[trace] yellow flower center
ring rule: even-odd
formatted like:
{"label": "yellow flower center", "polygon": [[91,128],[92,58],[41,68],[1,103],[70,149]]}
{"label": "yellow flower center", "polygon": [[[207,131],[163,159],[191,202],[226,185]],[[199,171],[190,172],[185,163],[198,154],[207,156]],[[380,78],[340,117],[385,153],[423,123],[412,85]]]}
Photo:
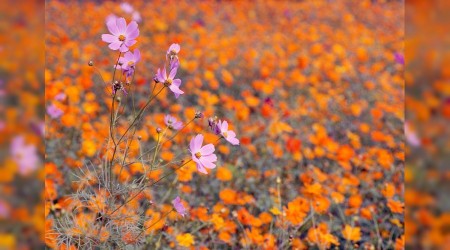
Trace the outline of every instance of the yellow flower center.
{"label": "yellow flower center", "polygon": [[128,64],[129,66],[133,66],[134,65],[134,61],[129,61]]}
{"label": "yellow flower center", "polygon": [[198,153],[195,153],[195,155],[199,160],[201,156],[202,156],[200,152],[196,152]]}
{"label": "yellow flower center", "polygon": [[124,35],[120,35],[119,37],[119,41],[123,41],[121,42],[125,41],[126,37]]}
{"label": "yellow flower center", "polygon": [[226,139],[228,137],[228,133],[227,132],[223,132],[223,135]]}
{"label": "yellow flower center", "polygon": [[163,83],[167,86],[170,86],[172,84],[173,80],[171,79],[165,79],[167,80]]}

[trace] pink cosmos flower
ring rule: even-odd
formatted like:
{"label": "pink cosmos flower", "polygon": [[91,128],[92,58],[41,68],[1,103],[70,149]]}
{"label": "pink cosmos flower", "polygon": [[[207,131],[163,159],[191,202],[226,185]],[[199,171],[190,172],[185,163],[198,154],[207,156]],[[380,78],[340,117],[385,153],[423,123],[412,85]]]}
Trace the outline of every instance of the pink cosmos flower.
{"label": "pink cosmos flower", "polygon": [[60,101],[64,101],[66,98],[66,94],[62,92],[62,93],[57,94],[54,98],[55,100]]}
{"label": "pink cosmos flower", "polygon": [[220,131],[220,134],[229,142],[233,145],[239,145],[239,141],[236,137],[236,135],[234,131],[230,130],[228,130],[228,125],[227,121],[223,121],[223,123],[220,119],[217,125]]}
{"label": "pink cosmos flower", "polygon": [[172,202],[172,203],[174,207],[177,212],[178,213],[182,216],[184,217],[186,215],[187,211],[182,202],[181,201],[180,197],[178,195]]}
{"label": "pink cosmos flower", "polygon": [[49,104],[51,105],[47,106],[47,112],[49,116],[53,119],[56,119],[63,115],[64,112],[53,104]]}
{"label": "pink cosmos flower", "polygon": [[181,80],[179,79],[174,79],[175,76],[177,72],[178,67],[175,67],[171,69],[169,75],[167,75],[166,69],[165,66],[162,72],[159,68],[156,75],[156,77],[157,81],[162,83],[170,89],[174,94],[177,99],[181,94],[184,94],[184,91],[180,90],[179,88],[181,84]]}
{"label": "pink cosmos flower", "polygon": [[180,50],[181,49],[179,44],[172,43],[174,44],[171,44],[167,52],[167,56],[172,59],[172,58],[176,57]]}
{"label": "pink cosmos flower", "polygon": [[138,11],[134,11],[132,14],[132,19],[137,22],[140,23],[142,20],[142,18],[139,12]]}
{"label": "pink cosmos flower", "polygon": [[204,136],[200,134],[199,134],[190,140],[190,151],[192,155],[192,159],[196,164],[198,171],[202,173],[207,174],[206,168],[210,169],[214,169],[216,166],[214,162],[217,161],[217,156],[214,154],[215,148],[213,144],[209,144],[202,147]]}
{"label": "pink cosmos flower", "polygon": [[111,14],[107,16],[105,20],[106,20],[106,24],[107,23],[111,21],[114,20],[115,23],[115,21],[118,17],[114,14]]}
{"label": "pink cosmos flower", "polygon": [[412,146],[419,147],[421,144],[420,138],[418,136],[415,131],[410,128],[408,122],[405,122],[404,127],[405,135],[406,139]]}
{"label": "pink cosmos flower", "polygon": [[126,13],[129,14],[133,12],[134,10],[134,8],[128,3],[124,2],[120,4],[121,9]]}
{"label": "pink cosmos flower", "polygon": [[39,159],[35,145],[30,144],[26,145],[25,140],[23,136],[17,136],[12,140],[11,147],[11,153],[12,157],[17,163],[19,168],[19,172],[23,175],[25,175],[33,171],[38,167],[38,163]]}
{"label": "pink cosmos flower", "polygon": [[120,52],[124,52],[128,51],[130,46],[134,45],[136,43],[136,39],[139,35],[138,25],[136,21],[131,22],[127,25],[124,18],[119,18],[115,19],[111,18],[107,23],[108,30],[112,34],[103,34],[101,39],[105,42],[109,43],[109,48],[112,50],[119,50]]}
{"label": "pink cosmos flower", "polygon": [[129,51],[125,53],[124,57],[120,57],[119,60],[119,65],[121,65],[116,67],[122,69],[124,74],[128,77],[132,76],[135,70],[135,66],[138,61],[140,61],[141,55],[139,49],[135,49],[134,52]]}
{"label": "pink cosmos flower", "polygon": [[176,121],[178,120],[174,117],[169,115],[166,115],[164,121],[167,126],[171,129],[179,130],[180,129],[183,127],[183,123],[180,121]]}
{"label": "pink cosmos flower", "polygon": [[0,200],[0,218],[7,218],[10,214],[11,209],[10,205],[6,202],[2,200]]}

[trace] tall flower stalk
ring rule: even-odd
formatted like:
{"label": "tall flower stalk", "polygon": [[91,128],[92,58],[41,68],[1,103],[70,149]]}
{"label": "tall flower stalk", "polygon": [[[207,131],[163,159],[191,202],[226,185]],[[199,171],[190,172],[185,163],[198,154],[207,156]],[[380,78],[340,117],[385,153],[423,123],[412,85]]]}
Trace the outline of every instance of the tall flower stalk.
{"label": "tall flower stalk", "polygon": [[[109,140],[102,167],[98,170],[94,167],[83,171],[84,175],[80,179],[90,175],[94,176],[93,184],[80,186],[78,193],[73,195],[75,201],[93,212],[95,220],[88,225],[92,230],[88,232],[81,231],[69,232],[68,228],[80,223],[77,219],[82,213],[76,213],[71,217],[66,217],[64,222],[59,223],[58,237],[62,245],[67,241],[76,242],[79,247],[91,247],[120,248],[130,245],[138,245],[145,242],[149,230],[160,221],[172,213],[177,213],[182,217],[188,216],[189,211],[182,201],[181,196],[172,197],[172,210],[162,214],[157,220],[147,216],[145,212],[140,211],[130,214],[133,209],[127,207],[143,199],[144,204],[156,206],[163,206],[144,198],[153,189],[160,188],[164,181],[189,164],[195,163],[200,174],[206,174],[216,167],[217,157],[214,144],[203,145],[204,139],[203,134],[198,134],[190,139],[190,144],[178,153],[183,159],[164,162],[159,157],[162,147],[168,142],[172,141],[178,136],[186,136],[184,129],[203,117],[202,112],[196,112],[192,118],[186,122],[167,114],[164,120],[165,126],[149,133],[156,133],[154,145],[149,148],[145,148],[149,142],[135,136],[150,105],[166,90],[172,92],[177,100],[185,93],[181,88],[182,80],[176,77],[181,65],[178,55],[182,47],[178,44],[172,44],[166,52],[164,66],[157,70],[153,79],[154,85],[144,105],[139,109],[135,109],[134,77],[142,61],[140,50],[131,48],[137,43],[139,32],[138,24],[134,21],[127,24],[124,18],[116,18],[110,17],[107,22],[107,28],[111,34],[103,34],[102,39],[112,51],[119,51],[113,67],[110,88],[111,102],[109,118]],[[220,121],[217,127],[217,143],[222,137],[233,145],[240,144],[234,132],[228,129],[228,123]],[[143,174],[123,179],[122,173],[130,168],[134,163],[140,163]],[[132,143],[138,139],[139,155],[132,154]],[[157,169],[163,169],[163,174],[156,178],[149,178],[150,174]],[[131,119],[126,120],[126,110],[131,108],[131,112],[127,114]],[[129,102],[121,101],[126,98],[131,98],[131,107]],[[95,67],[95,71],[104,79],[99,70]],[[172,192],[168,192],[164,197],[168,198]],[[93,66],[92,60],[88,65]],[[166,137],[170,130],[171,135]]]}

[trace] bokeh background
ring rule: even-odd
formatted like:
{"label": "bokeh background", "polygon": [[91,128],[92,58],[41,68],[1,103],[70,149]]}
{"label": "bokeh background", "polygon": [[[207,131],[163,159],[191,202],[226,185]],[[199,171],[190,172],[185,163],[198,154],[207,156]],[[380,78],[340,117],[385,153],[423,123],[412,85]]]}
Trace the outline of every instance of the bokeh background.
{"label": "bokeh background", "polygon": [[[137,47],[142,51],[143,58],[136,77],[136,95],[144,97],[149,91],[152,77],[161,63],[161,55],[172,42],[182,45],[180,77],[187,94],[175,102],[171,95],[162,95],[137,134],[150,142],[155,139],[155,131],[164,113],[172,113],[187,121],[194,110],[202,109],[207,117],[218,115],[231,122],[241,141],[239,150],[220,146],[220,165],[208,176],[199,176],[192,167],[177,173],[177,181],[170,188],[190,204],[190,217],[182,220],[167,219],[158,226],[165,231],[162,243],[172,246],[247,247],[279,248],[292,246],[296,248],[341,246],[347,248],[373,247],[402,248],[404,239],[403,194],[404,142],[403,138],[404,112],[403,4],[399,2],[344,1],[266,2],[135,2],[125,5],[114,2],[95,3],[91,2],[73,3],[50,1],[46,9],[46,105],[55,105],[65,113],[56,119],[47,119],[47,177],[47,202],[52,206],[71,193],[69,172],[95,159],[107,136],[107,95],[94,71],[86,63],[92,59],[104,76],[110,72],[115,57],[100,40],[100,34],[106,33],[105,20],[111,14],[139,21],[141,33]],[[150,195],[159,205],[149,209],[153,214],[164,211],[166,188],[152,190]],[[187,141],[187,136],[164,150],[161,158],[168,160],[174,158],[178,147]],[[207,129],[205,121],[183,132],[187,135]],[[51,231],[57,216],[49,212],[47,218],[47,229]],[[130,176],[138,174],[131,168],[124,173]],[[62,101],[54,97],[62,93],[68,97]],[[55,245],[54,239],[47,237],[47,245]]]}
{"label": "bokeh background", "polygon": [[[170,216],[154,226],[152,232],[161,236],[156,244],[173,247],[243,248],[331,248],[402,248],[404,244],[404,77],[404,42],[403,3],[396,1],[317,1],[283,2],[267,1],[237,2],[133,1],[125,5],[118,2],[68,2],[48,1],[46,8],[46,106],[54,105],[63,112],[61,116],[46,116],[46,215],[47,245],[54,248],[58,243],[54,228],[61,214],[73,211],[68,198],[74,191],[72,172],[89,164],[97,165],[108,134],[109,104],[110,97],[97,73],[87,63],[92,60],[107,82],[111,80],[112,67],[116,57],[100,39],[101,33],[107,33],[105,21],[111,14],[138,21],[141,33],[136,46],[142,52],[133,88],[138,106],[143,104],[150,91],[153,75],[162,64],[165,52],[171,43],[181,44],[179,77],[183,80],[182,88],[187,93],[178,100],[165,91],[150,108],[136,135],[149,145],[156,140],[155,128],[162,125],[163,114],[173,114],[187,122],[196,110],[202,110],[207,118],[215,116],[228,120],[240,139],[240,148],[218,146],[220,164],[208,176],[198,175],[193,164],[178,172],[175,179],[170,179],[140,199],[152,199],[155,205],[145,211],[155,220],[170,208],[170,197],[179,194],[189,207],[189,216],[185,218]],[[185,151],[188,140],[196,133],[208,133],[207,120],[203,119],[185,130],[174,143],[163,148],[161,158],[169,162]],[[140,174],[137,168],[130,167],[118,177],[123,180]],[[149,177],[157,179],[163,169]]]}
{"label": "bokeh background", "polygon": [[0,249],[34,249],[44,247],[44,217],[43,195],[45,174],[43,165],[45,148],[44,143],[44,74],[45,56],[44,47],[45,43],[44,34],[44,1],[8,1],[0,1],[0,55],[3,59],[0,63]]}

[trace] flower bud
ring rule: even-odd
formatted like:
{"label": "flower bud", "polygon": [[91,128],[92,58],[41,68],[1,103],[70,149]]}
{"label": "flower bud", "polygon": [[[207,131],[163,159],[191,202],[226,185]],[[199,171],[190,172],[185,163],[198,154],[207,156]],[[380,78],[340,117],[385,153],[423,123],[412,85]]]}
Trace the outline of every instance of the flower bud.
{"label": "flower bud", "polygon": [[197,118],[203,118],[204,116],[202,112],[198,111],[196,111],[195,114],[195,118],[199,119]]}
{"label": "flower bud", "polygon": [[157,130],[156,128],[157,133],[161,133],[162,131],[162,129],[158,127]]}
{"label": "flower bud", "polygon": [[142,140],[142,136],[139,135],[138,138],[139,141]]}
{"label": "flower bud", "polygon": [[94,63],[91,59],[88,63],[89,66],[93,66],[94,64]]}

